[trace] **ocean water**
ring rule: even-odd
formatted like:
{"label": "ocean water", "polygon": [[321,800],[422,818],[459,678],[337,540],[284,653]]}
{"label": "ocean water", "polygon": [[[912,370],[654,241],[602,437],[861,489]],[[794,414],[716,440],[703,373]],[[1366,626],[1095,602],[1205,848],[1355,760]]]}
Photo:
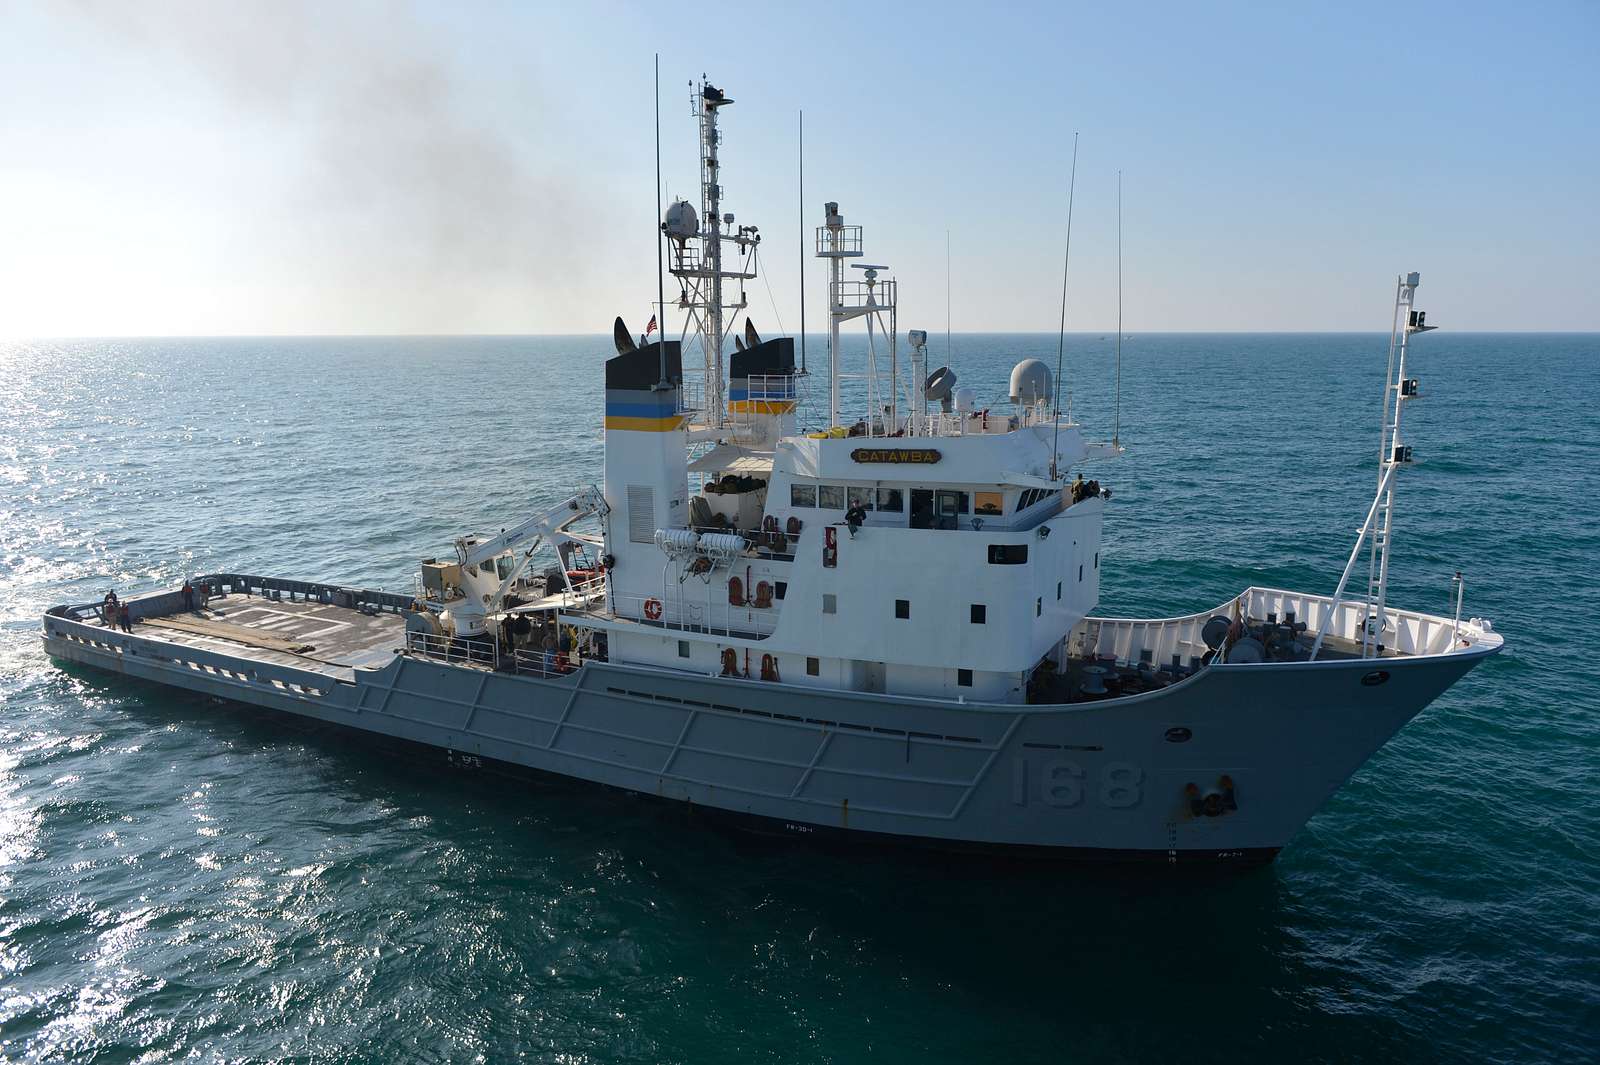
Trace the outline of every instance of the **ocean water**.
{"label": "ocean water", "polygon": [[[1448,614],[1452,572],[1467,576],[1467,614],[1491,617],[1508,645],[1411,723],[1341,791],[1269,868],[1225,875],[1008,865],[775,843],[708,826],[682,811],[562,782],[511,782],[375,753],[359,740],[217,701],[54,665],[41,654],[37,616],[51,604],[149,588],[219,568],[405,589],[418,559],[467,531],[500,528],[599,475],[602,337],[95,340],[0,345],[0,1060],[61,1062],[274,1061],[852,1062],[857,1061],[1600,1061],[1600,683],[1588,628],[1600,617],[1600,336],[1437,334],[1417,339],[1412,362],[1425,394],[1406,414],[1418,459],[1399,487],[1392,602]],[[1386,336],[1136,335],[1125,342],[1120,459],[1088,470],[1109,485],[1103,611],[1166,615],[1211,606],[1253,582],[1330,592],[1373,490]],[[956,336],[949,362],[989,405],[1019,356],[1055,357],[1055,336]],[[1111,341],[1073,335],[1066,359],[1074,412],[1091,436],[1108,437],[1113,413]]]}

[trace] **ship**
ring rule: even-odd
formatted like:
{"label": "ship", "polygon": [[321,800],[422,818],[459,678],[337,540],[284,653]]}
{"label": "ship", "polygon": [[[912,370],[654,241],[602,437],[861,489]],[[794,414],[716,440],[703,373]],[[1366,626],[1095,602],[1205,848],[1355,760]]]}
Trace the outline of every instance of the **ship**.
{"label": "ship", "polygon": [[[733,100],[703,79],[689,87],[700,147],[701,202],[668,205],[657,238],[677,296],[658,300],[659,321],[637,339],[619,316],[605,369],[603,478],[497,534],[467,534],[420,564],[411,593],[240,572],[192,574],[181,587],[50,608],[42,619],[44,651],[55,660],[326,723],[411,747],[460,769],[546,774],[660,799],[780,836],[1070,860],[1242,866],[1267,862],[1400,728],[1504,643],[1487,619],[1463,616],[1459,574],[1453,618],[1397,608],[1386,602],[1396,478],[1414,459],[1401,420],[1419,385],[1407,373],[1408,341],[1431,328],[1415,305],[1417,273],[1397,277],[1375,495],[1332,595],[1256,586],[1180,617],[1097,616],[1108,488],[1082,473],[1123,453],[1120,441],[1094,442],[1060,405],[1059,374],[1032,358],[1014,367],[1006,404],[981,410],[950,366],[929,369],[925,331],[898,332],[897,283],[885,265],[864,263],[863,233],[830,201],[806,247],[826,264],[829,341],[826,425],[799,426],[801,392],[812,387],[804,336],[763,338],[749,319],[745,284],[757,276],[761,233],[723,210],[719,118]],[[847,368],[840,330],[864,324],[867,354]],[[684,319],[679,340],[665,339],[669,308]]]}

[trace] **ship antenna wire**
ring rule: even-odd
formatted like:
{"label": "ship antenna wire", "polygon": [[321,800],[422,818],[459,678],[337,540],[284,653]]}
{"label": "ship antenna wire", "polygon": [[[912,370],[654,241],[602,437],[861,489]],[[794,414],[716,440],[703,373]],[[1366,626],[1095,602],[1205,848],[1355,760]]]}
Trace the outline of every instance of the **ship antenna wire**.
{"label": "ship antenna wire", "polygon": [[1058,444],[1061,411],[1060,398],[1064,356],[1064,337],[1067,302],[1067,286],[1072,226],[1073,204],[1075,193],[1075,175],[1079,135],[1075,131],[1069,190],[1068,214],[1064,262],[1060,322],[1058,337],[1058,359],[1055,384],[1054,432],[1052,449],[1051,480],[1057,477]]}
{"label": "ship antenna wire", "polygon": [[805,283],[806,247],[804,215],[805,211],[803,153],[803,108],[799,113],[798,161],[799,213],[799,250],[800,268],[799,275],[801,376],[807,376],[805,316]]}
{"label": "ship antenna wire", "polygon": [[672,386],[668,380],[665,340],[664,283],[664,246],[665,236],[662,206],[660,111],[659,53],[655,53],[655,127],[656,169],[654,197],[657,221],[658,283],[658,319],[659,370],[660,376],[656,391],[667,391]]}
{"label": "ship antenna wire", "polygon": [[1117,329],[1115,391],[1115,406],[1113,436],[1113,448],[1119,446],[1120,410],[1120,381],[1122,369],[1123,308],[1122,285],[1122,172],[1119,168],[1118,175],[1117,202],[1117,233],[1118,241],[1117,264]]}
{"label": "ship antenna wire", "polygon": [[950,232],[947,227],[946,268],[946,349],[945,364],[949,366],[951,353],[951,335],[950,294],[951,290],[950,269]]}

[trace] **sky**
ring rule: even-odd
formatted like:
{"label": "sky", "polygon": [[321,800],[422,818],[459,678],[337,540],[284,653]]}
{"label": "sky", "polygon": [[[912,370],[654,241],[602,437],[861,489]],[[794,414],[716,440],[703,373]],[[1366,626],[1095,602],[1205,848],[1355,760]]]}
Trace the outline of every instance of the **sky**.
{"label": "sky", "polygon": [[[889,265],[900,283],[900,327],[958,331],[1055,331],[1059,318],[1074,132],[1078,137],[1066,327],[1105,332],[1117,319],[1117,172],[1123,173],[1123,310],[1126,331],[1386,331],[1397,273],[1418,269],[1430,321],[1457,330],[1600,330],[1600,3],[1220,4],[772,4],[318,3],[307,0],[0,0],[0,337],[452,333],[606,333],[618,313],[642,329],[657,288],[653,54],[661,53],[661,148],[665,193],[698,201],[697,151],[687,83],[703,73],[737,101],[723,112],[725,208],[765,235],[750,312],[767,335],[798,329],[801,247],[831,199],[864,231],[868,260]],[[824,328],[824,264],[806,259],[807,328]],[[796,134],[805,111],[805,204],[801,219]]]}

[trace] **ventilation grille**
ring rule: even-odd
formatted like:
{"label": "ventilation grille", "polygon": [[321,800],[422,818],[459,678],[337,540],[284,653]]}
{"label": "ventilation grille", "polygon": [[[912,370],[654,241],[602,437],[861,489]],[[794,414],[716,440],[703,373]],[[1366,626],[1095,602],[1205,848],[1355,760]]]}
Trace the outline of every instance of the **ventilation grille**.
{"label": "ventilation grille", "polygon": [[648,544],[653,542],[655,520],[653,490],[652,486],[629,485],[626,491],[628,510],[629,537],[630,542]]}

